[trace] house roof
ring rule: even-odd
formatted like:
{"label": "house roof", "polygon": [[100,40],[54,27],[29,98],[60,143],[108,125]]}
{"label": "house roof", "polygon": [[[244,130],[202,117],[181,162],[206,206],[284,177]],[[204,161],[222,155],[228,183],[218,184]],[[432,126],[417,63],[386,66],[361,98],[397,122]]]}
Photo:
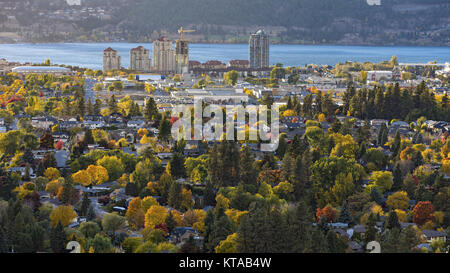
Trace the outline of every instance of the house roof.
{"label": "house roof", "polygon": [[422,233],[428,238],[429,238],[446,237],[446,233],[438,231],[432,230],[422,230]]}

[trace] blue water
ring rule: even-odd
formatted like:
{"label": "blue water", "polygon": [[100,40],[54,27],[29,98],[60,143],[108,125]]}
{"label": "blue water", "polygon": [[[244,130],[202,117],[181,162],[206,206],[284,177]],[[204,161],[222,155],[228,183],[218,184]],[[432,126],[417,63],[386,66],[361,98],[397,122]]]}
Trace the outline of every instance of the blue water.
{"label": "blue water", "polygon": [[[450,47],[413,47],[391,46],[384,47],[378,46],[346,46],[324,45],[271,45],[270,50],[270,64],[282,63],[286,66],[299,66],[312,63],[334,65],[339,62],[352,61],[365,62],[363,61],[378,62],[389,59],[396,54],[400,63],[421,63],[435,60],[439,63],[450,62]],[[102,69],[102,51],[109,46],[117,50],[122,57],[122,66],[129,67],[129,49],[142,45],[153,52],[153,44],[121,43],[60,43],[56,44],[0,44],[0,57],[11,61],[41,63],[48,58],[55,64],[64,64],[95,69]],[[190,44],[190,60],[196,60],[202,62],[209,60],[219,60],[226,63],[233,59],[248,59],[248,45],[244,44]]]}

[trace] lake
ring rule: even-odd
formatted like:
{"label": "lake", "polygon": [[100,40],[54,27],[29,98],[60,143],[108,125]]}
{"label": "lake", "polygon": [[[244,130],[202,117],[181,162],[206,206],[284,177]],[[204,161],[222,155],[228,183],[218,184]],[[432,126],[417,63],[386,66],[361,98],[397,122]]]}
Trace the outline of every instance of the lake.
{"label": "lake", "polygon": [[[377,62],[390,59],[393,55],[397,55],[399,63],[422,63],[436,60],[439,63],[450,62],[450,47],[420,47],[398,46],[351,46],[329,45],[271,45],[270,50],[270,64],[282,63],[286,66],[300,66],[313,63],[334,65],[339,62],[351,61],[366,62],[364,61]],[[116,49],[122,57],[122,66],[129,67],[129,53],[130,49],[141,45],[153,52],[153,45],[148,43],[56,43],[52,44],[0,44],[0,57],[11,61],[41,63],[48,58],[55,64],[63,64],[98,69],[102,69],[102,51],[109,46]],[[237,59],[248,59],[248,45],[244,44],[190,44],[190,60],[196,60],[202,62],[209,60],[219,60],[226,63],[230,60]]]}

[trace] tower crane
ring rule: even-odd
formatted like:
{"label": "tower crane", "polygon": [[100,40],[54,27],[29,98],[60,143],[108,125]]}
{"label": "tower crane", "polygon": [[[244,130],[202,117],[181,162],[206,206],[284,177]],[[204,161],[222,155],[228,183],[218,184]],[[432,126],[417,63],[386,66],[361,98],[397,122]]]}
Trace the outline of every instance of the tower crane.
{"label": "tower crane", "polygon": [[186,30],[182,28],[184,27],[180,27],[180,30],[179,28],[178,32],[180,35],[180,39],[182,42],[183,38],[183,33],[188,33],[195,32],[195,30]]}

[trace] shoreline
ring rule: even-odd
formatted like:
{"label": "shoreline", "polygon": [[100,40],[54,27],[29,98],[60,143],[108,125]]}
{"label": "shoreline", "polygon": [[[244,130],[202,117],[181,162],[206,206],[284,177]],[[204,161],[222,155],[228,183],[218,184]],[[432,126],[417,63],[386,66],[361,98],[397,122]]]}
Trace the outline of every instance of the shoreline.
{"label": "shoreline", "polygon": [[[438,45],[428,45],[400,44],[387,44],[389,45],[374,44],[340,43],[291,43],[287,42],[283,43],[273,43],[273,42],[269,45],[274,46],[280,45],[285,46],[332,46],[355,47],[406,47],[404,48],[419,47],[425,48],[427,47],[431,48],[435,47],[442,48],[449,47],[450,49],[450,44]],[[140,42],[118,41],[109,42],[103,41],[99,42],[87,41],[69,41],[67,42],[24,42],[4,43],[0,42],[0,45],[46,45],[59,44],[57,45],[66,44],[151,44],[154,42]],[[219,42],[189,42],[188,40],[189,44],[208,45],[249,45],[246,43]]]}

